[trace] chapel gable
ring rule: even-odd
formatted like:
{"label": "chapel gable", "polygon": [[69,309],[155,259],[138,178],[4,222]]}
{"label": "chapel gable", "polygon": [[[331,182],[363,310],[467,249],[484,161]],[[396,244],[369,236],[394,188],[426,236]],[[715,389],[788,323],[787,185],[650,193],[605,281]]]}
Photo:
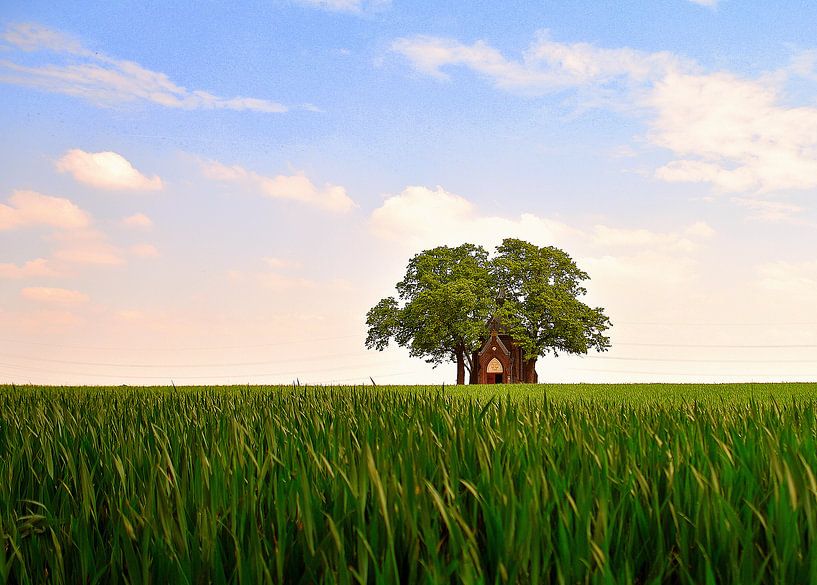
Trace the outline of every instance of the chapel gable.
{"label": "chapel gable", "polygon": [[523,351],[497,317],[492,317],[487,323],[490,333],[482,347],[476,354],[474,362],[478,366],[474,382],[481,384],[519,383],[526,381],[538,382],[538,377],[535,371],[528,372],[529,365],[524,359]]}

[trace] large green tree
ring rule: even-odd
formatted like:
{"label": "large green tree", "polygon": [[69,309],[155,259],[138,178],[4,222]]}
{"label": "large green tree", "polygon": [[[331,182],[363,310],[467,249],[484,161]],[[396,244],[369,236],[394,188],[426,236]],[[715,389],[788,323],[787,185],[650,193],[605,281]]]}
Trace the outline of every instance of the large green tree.
{"label": "large green tree", "polygon": [[471,381],[475,380],[475,356],[488,334],[488,320],[495,315],[522,348],[528,374],[527,382],[533,382],[537,358],[550,353],[586,353],[590,349],[605,351],[611,343],[604,333],[611,324],[602,309],[589,307],[578,299],[587,292],[581,283],[589,278],[565,252],[554,247],[539,247],[519,239],[505,239],[491,260],[483,247],[469,244],[453,247],[442,246],[419,253],[410,260],[404,278],[396,286],[398,297],[387,297],[378,302],[367,314],[367,348],[382,350],[392,341],[409,349],[411,356],[423,358],[436,365],[451,361],[457,364],[457,384],[464,384],[466,370],[472,373]]}
{"label": "large green tree", "polygon": [[456,247],[442,246],[416,254],[409,262],[404,278],[396,285],[399,301],[393,297],[382,299],[367,314],[368,335],[366,341],[366,347],[382,350],[393,340],[400,346],[407,347],[412,357],[421,357],[436,365],[454,360],[457,367],[457,384],[464,384],[466,369],[473,371],[473,352],[479,348],[485,332],[485,323],[495,309],[495,291],[486,250],[480,246],[464,244]]}
{"label": "large green tree", "polygon": [[580,354],[592,349],[604,352],[610,345],[610,339],[604,334],[611,324],[602,308],[589,306],[578,299],[587,292],[582,283],[589,278],[564,251],[552,246],[539,247],[522,240],[510,238],[503,240],[491,262],[491,273],[504,298],[496,314],[523,351],[528,377],[525,382],[533,382],[535,364],[538,358],[552,352],[555,356],[561,353]]}

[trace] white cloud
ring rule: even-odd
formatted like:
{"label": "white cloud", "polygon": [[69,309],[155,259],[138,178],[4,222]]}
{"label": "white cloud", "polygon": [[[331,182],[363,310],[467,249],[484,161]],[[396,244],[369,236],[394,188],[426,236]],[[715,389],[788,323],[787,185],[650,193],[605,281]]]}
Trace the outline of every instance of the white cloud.
{"label": "white cloud", "polygon": [[756,79],[745,79],[727,72],[703,73],[699,65],[668,52],[644,52],[629,48],[604,48],[586,43],[559,43],[541,33],[519,60],[508,59],[501,52],[482,41],[466,44],[453,39],[425,36],[397,39],[392,46],[393,50],[405,56],[417,71],[442,79],[448,79],[447,69],[456,66],[465,67],[488,79],[498,88],[523,94],[540,95],[570,89],[594,96],[588,102],[617,108],[624,99],[629,110],[647,118],[649,142],[673,153],[677,158],[655,170],[655,176],[663,181],[705,183],[725,192],[764,192],[817,187],[817,107],[785,105],[780,88],[790,75],[813,76],[815,53],[799,55],[791,65],[773,74]]}
{"label": "white cloud", "polygon": [[128,190],[153,191],[162,189],[163,185],[162,180],[156,175],[149,178],[134,168],[130,162],[118,153],[106,151],[106,152],[91,153],[78,149],[72,149],[65,153],[56,163],[57,170],[61,172],[68,172],[78,181],[100,189],[111,190]]}
{"label": "white cloud", "polygon": [[48,260],[41,258],[27,262],[21,266],[7,263],[0,265],[0,278],[20,278],[28,276],[51,276],[63,273],[64,264],[113,265],[124,264],[124,259],[121,250],[109,242],[107,235],[92,226],[91,216],[67,199],[48,196],[32,191],[15,191],[8,201],[9,205],[0,204],[0,230],[40,226],[50,227],[56,230],[43,237],[54,244],[52,259]]}
{"label": "white cloud", "polygon": [[109,242],[105,234],[95,229],[87,229],[52,234],[49,239],[57,244],[54,254],[54,258],[70,263],[77,264],[111,266],[123,264],[125,260],[120,249]]}
{"label": "white cloud", "polygon": [[634,247],[650,250],[662,249],[663,250],[689,252],[696,250],[702,240],[708,239],[714,235],[714,230],[704,222],[695,222],[680,232],[657,232],[642,228],[633,229],[619,228],[602,225],[595,225],[591,237],[595,245],[605,248]]}
{"label": "white cloud", "polygon": [[758,283],[762,289],[784,294],[790,297],[799,297],[805,299],[814,300],[817,289],[817,261],[794,262],[778,261],[759,265],[756,269],[759,278]]}
{"label": "white cloud", "polygon": [[384,7],[390,5],[390,0],[296,0],[299,4],[332,12],[338,12],[359,14],[365,11]]}
{"label": "white cloud", "polygon": [[202,162],[202,169],[205,176],[210,179],[220,181],[231,181],[233,182],[248,179],[254,179],[254,174],[250,172],[238,165],[227,166],[217,161]]}
{"label": "white cloud", "polygon": [[71,246],[59,249],[54,253],[54,257],[63,261],[76,264],[103,265],[121,265],[124,261],[116,250],[108,245],[103,245],[99,247],[95,247],[88,245],[82,246]]}
{"label": "white cloud", "polygon": [[70,36],[46,27],[31,23],[21,23],[8,27],[2,36],[3,40],[27,52],[42,50],[49,50],[55,52],[62,52],[77,55],[92,56],[93,52],[87,49],[76,39]]}
{"label": "white cloud", "polygon": [[405,188],[400,194],[387,197],[382,206],[373,211],[370,218],[370,227],[375,237],[400,243],[414,249],[439,245],[456,245],[466,241],[492,247],[498,245],[505,237],[517,237],[541,245],[563,245],[570,249],[580,249],[592,255],[607,254],[612,249],[632,255],[640,250],[665,253],[688,253],[699,249],[704,241],[714,236],[715,232],[706,222],[695,222],[678,231],[658,232],[641,228],[623,228],[598,224],[588,230],[554,219],[526,213],[514,218],[483,214],[466,198],[446,191],[440,186],[433,190],[419,185]]}
{"label": "white cloud", "polygon": [[8,199],[8,205],[0,203],[0,230],[7,230],[21,227],[40,226],[48,226],[63,229],[75,229],[87,227],[92,222],[89,215],[68,199],[44,195],[34,191],[18,190]]}
{"label": "white cloud", "polygon": [[416,70],[440,79],[449,78],[442,68],[453,66],[463,66],[489,79],[499,88],[532,94],[543,94],[581,86],[609,84],[616,81],[631,82],[651,79],[683,64],[682,60],[668,52],[648,53],[628,48],[612,49],[600,48],[588,43],[563,43],[552,41],[546,32],[540,32],[536,39],[524,53],[521,60],[507,59],[501,52],[481,40],[469,45],[453,39],[429,36],[420,36],[397,39],[391,49],[405,56]]}
{"label": "white cloud", "polygon": [[324,278],[298,274],[301,263],[297,261],[271,257],[260,259],[267,269],[257,270],[227,270],[227,278],[234,283],[241,284],[244,289],[250,290],[259,288],[277,293],[282,292],[298,292],[300,295],[289,296],[290,302],[300,302],[309,305],[317,301],[324,311],[327,300],[324,295],[333,291],[339,293],[353,291],[354,287],[349,280],[342,278]]}
{"label": "white cloud", "polygon": [[[688,257],[647,250],[633,254],[619,256],[607,255],[582,258],[581,264],[596,281],[605,284],[607,289],[617,288],[620,293],[632,294],[636,291],[642,293],[656,286],[673,287],[689,282],[696,274],[697,262]],[[612,282],[617,287],[611,287]]]}
{"label": "white cloud", "polygon": [[114,315],[115,318],[126,322],[135,323],[141,322],[145,320],[146,316],[144,312],[136,309],[123,309],[115,312]]}
{"label": "white cloud", "polygon": [[124,227],[143,229],[150,229],[153,225],[153,221],[146,215],[142,213],[137,213],[123,219],[121,223]]}
{"label": "white cloud", "polygon": [[[0,307],[0,329],[29,334],[44,334],[63,333],[84,323],[84,319],[67,308],[54,307],[47,307],[39,308],[32,310],[19,310],[12,312],[3,311]],[[32,357],[38,357],[35,353]]]}
{"label": "white cloud", "polygon": [[789,107],[780,105],[781,98],[776,88],[768,83],[742,79],[725,72],[708,75],[670,74],[656,84],[648,100],[658,115],[651,123],[650,140],[682,157],[694,156],[670,162],[656,171],[656,176],[665,181],[710,183],[720,190],[730,192],[765,192],[788,189],[807,189],[817,187],[817,107]]}
{"label": "white cloud", "polygon": [[344,188],[336,185],[326,184],[321,190],[308,178],[303,173],[294,175],[279,175],[272,178],[263,178],[261,182],[262,189],[266,195],[272,198],[289,199],[311,204],[333,211],[348,211],[354,207],[354,202],[348,197]]}
{"label": "white cloud", "polygon": [[0,278],[17,278],[41,276],[52,276],[64,273],[65,264],[112,265],[124,264],[124,259],[120,249],[110,243],[104,233],[93,227],[90,216],[84,211],[67,199],[48,196],[32,191],[16,191],[9,199],[9,205],[0,204],[0,230],[27,227],[44,226],[57,229],[43,237],[55,245],[51,260],[40,258],[27,262],[21,266],[8,263],[0,264]]}
{"label": "white cloud", "polygon": [[407,188],[401,193],[387,198],[382,206],[371,213],[370,229],[377,238],[393,243],[395,255],[442,245],[458,245],[465,242],[483,245],[490,251],[506,237],[517,237],[539,245],[554,245],[567,251],[590,276],[588,303],[599,303],[608,308],[613,321],[624,319],[664,319],[675,309],[682,310],[697,302],[704,303],[709,289],[700,276],[701,259],[716,231],[708,224],[700,221],[666,231],[598,224],[588,227],[530,214],[508,217],[482,213],[467,199],[438,187],[434,190],[416,186]]}
{"label": "white cloud", "polygon": [[242,183],[260,191],[269,198],[292,200],[333,212],[347,212],[358,205],[348,196],[345,188],[328,183],[320,188],[301,172],[294,175],[278,175],[274,177],[267,177],[245,169],[237,165],[228,166],[216,161],[202,162],[202,167],[205,177],[220,181]]}
{"label": "white cloud", "polygon": [[300,290],[316,288],[317,283],[311,279],[295,276],[287,275],[276,272],[259,273],[256,276],[258,283],[262,286],[273,291]]}
{"label": "white cloud", "polygon": [[704,239],[708,239],[714,236],[716,232],[709,224],[703,221],[698,221],[685,228],[684,232],[687,236]]}
{"label": "white cloud", "polygon": [[73,305],[85,303],[89,300],[88,295],[78,291],[61,288],[41,287],[28,287],[21,290],[21,296],[26,299],[45,303],[63,305]]}
{"label": "white cloud", "polygon": [[130,253],[135,256],[141,258],[145,258],[158,257],[159,253],[158,249],[154,245],[148,244],[136,244],[129,248]]}
{"label": "white cloud", "polygon": [[516,219],[480,215],[472,203],[465,198],[448,192],[439,186],[434,190],[420,186],[408,186],[399,194],[388,197],[380,207],[372,212],[370,226],[374,234],[383,239],[395,241],[414,248],[448,244],[457,244],[467,241],[492,246],[497,245],[505,237],[520,237],[536,243],[553,243],[577,231],[561,222],[525,213]]}
{"label": "white cloud", "polygon": [[678,182],[709,183],[717,186],[723,190],[732,192],[749,190],[754,182],[750,170],[745,168],[727,169],[713,163],[696,160],[679,160],[668,163],[655,171],[655,177],[668,182]]}
{"label": "white cloud", "polygon": [[770,222],[777,222],[790,221],[795,216],[804,210],[798,205],[780,201],[773,201],[744,197],[733,197],[729,200],[747,209],[751,212],[749,218],[761,221]]}
{"label": "white cloud", "polygon": [[267,265],[267,266],[273,269],[288,268],[299,267],[300,263],[282,258],[276,257],[267,257],[262,259]]}
{"label": "white cloud", "polygon": [[618,253],[576,255],[577,264],[589,274],[591,280],[587,283],[589,303],[604,306],[614,325],[613,334],[621,332],[633,334],[634,330],[621,323],[628,321],[655,320],[665,322],[683,319],[684,312],[695,306],[706,306],[706,295],[701,292],[709,290],[709,285],[701,276],[699,257],[684,251],[667,251],[643,249],[636,249]]}
{"label": "white cloud", "polygon": [[143,102],[165,107],[191,110],[198,109],[223,109],[275,113],[288,111],[286,106],[269,100],[247,97],[224,98],[199,89],[190,90],[173,82],[166,74],[148,69],[132,61],[115,59],[100,52],[87,49],[76,39],[37,24],[16,24],[8,27],[1,37],[8,45],[27,52],[46,51],[57,55],[62,62],[27,66],[8,60],[0,60],[0,81],[83,98],[97,105],[109,107],[127,103]]}
{"label": "white cloud", "polygon": [[230,270],[226,273],[230,280],[237,283],[245,283],[249,282],[253,284],[275,292],[300,290],[298,291],[303,291],[316,289],[318,283],[314,280],[299,276],[283,274],[279,271],[264,271],[246,272],[238,270]]}
{"label": "white cloud", "polygon": [[46,277],[58,275],[58,271],[53,268],[48,260],[43,258],[36,258],[38,259],[28,261],[21,265],[10,263],[0,263],[0,279],[16,279],[40,277]]}
{"label": "white cloud", "polygon": [[719,0],[688,0],[691,2],[698,5],[713,8],[717,7]]}

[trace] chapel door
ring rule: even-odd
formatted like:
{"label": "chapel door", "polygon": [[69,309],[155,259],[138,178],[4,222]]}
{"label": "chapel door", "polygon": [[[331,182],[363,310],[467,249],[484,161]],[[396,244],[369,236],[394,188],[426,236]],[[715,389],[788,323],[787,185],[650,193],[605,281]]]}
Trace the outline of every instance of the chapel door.
{"label": "chapel door", "polygon": [[497,384],[503,382],[504,369],[500,361],[496,358],[492,358],[487,365],[486,372],[486,382],[489,384]]}

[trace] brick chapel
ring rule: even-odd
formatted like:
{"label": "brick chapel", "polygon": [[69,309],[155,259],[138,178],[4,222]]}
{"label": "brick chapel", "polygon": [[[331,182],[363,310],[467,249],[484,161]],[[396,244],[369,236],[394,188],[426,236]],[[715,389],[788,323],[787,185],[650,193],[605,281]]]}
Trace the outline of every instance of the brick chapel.
{"label": "brick chapel", "polygon": [[508,333],[507,328],[503,326],[500,320],[495,317],[488,322],[490,334],[482,347],[474,356],[473,363],[478,364],[475,383],[482,384],[517,383],[527,382],[538,383],[538,375],[535,370],[535,361],[524,361],[522,350]]}

